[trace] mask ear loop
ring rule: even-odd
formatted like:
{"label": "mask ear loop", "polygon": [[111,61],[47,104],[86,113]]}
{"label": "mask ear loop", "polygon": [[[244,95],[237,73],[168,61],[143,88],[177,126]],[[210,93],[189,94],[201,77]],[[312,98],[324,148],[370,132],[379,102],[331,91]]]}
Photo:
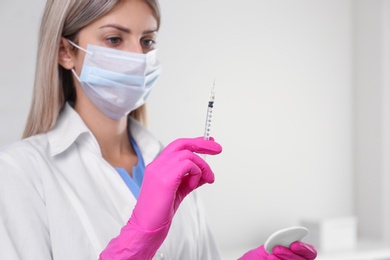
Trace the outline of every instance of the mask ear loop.
{"label": "mask ear loop", "polygon": [[79,77],[73,68],[71,70],[72,72],[79,82],[80,82],[80,78]]}
{"label": "mask ear loop", "polygon": [[71,45],[85,52],[85,53],[92,54],[94,54],[92,52],[87,50],[72,42],[71,40],[67,39],[66,39]]}
{"label": "mask ear loop", "polygon": [[[87,50],[72,42],[71,40],[67,39],[66,39],[71,45],[83,51],[88,54],[93,54],[93,52]],[[79,82],[80,82],[80,78],[79,77],[73,68],[71,70],[72,72]]]}

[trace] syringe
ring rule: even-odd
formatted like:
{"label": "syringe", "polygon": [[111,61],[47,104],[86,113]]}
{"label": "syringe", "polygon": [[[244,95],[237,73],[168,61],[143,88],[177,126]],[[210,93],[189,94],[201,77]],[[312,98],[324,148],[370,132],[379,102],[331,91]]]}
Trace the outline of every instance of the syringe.
{"label": "syringe", "polygon": [[205,124],[204,137],[205,140],[209,140],[210,139],[210,135],[212,119],[213,108],[214,104],[215,96],[215,78],[213,84],[211,91],[207,109],[206,120]]}

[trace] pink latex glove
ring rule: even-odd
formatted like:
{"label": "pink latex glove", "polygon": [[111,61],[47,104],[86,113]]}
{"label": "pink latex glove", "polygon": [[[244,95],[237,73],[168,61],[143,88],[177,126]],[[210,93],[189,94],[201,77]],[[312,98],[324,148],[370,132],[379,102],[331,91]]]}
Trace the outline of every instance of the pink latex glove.
{"label": "pink latex glove", "polygon": [[312,260],[316,258],[317,254],[315,248],[311,245],[299,241],[295,241],[297,242],[292,243],[289,248],[281,246],[277,246],[273,248],[273,254],[268,254],[265,250],[263,245],[255,249],[251,250],[242,256],[239,260]]}
{"label": "pink latex glove", "polygon": [[141,259],[143,260],[152,259],[154,255],[166,237],[173,217],[180,204],[186,196],[195,189],[206,183],[214,183],[214,175],[208,164],[199,156],[195,153],[213,155],[218,154],[222,151],[222,147],[212,139],[204,141],[203,137],[191,139],[178,139],[168,145],[155,160],[146,167],[144,178],[137,203],[127,224],[122,228],[120,233],[116,238],[112,239],[100,256],[100,260],[120,260]]}

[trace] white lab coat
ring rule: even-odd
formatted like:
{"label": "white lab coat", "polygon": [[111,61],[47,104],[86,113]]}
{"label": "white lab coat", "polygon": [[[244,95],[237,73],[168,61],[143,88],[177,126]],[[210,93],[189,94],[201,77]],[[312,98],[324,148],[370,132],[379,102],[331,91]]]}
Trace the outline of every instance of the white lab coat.
{"label": "white lab coat", "polygon": [[[0,259],[14,260],[18,259],[45,260],[49,259],[62,260],[96,260],[101,252],[112,238],[118,235],[121,227],[127,222],[137,201],[114,168],[103,159],[97,141],[76,112],[66,103],[54,128],[47,133],[34,136],[17,142],[0,150]],[[185,198],[175,216],[167,238],[159,250],[165,259],[177,259],[184,260],[199,259],[204,260],[208,259],[217,260],[221,257],[205,220],[203,208],[195,192]],[[133,119],[129,121],[130,132],[139,146],[146,164],[150,163],[162,149],[161,144],[152,137],[143,126]]]}

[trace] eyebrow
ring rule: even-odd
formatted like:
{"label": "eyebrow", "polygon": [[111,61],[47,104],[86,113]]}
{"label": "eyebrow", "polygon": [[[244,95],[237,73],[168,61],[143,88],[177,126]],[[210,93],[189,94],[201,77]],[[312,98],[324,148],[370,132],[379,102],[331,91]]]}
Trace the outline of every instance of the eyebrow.
{"label": "eyebrow", "polygon": [[[118,30],[126,33],[130,33],[131,32],[130,29],[127,28],[117,24],[106,24],[108,25],[101,26],[100,29],[102,28],[106,28],[109,27],[114,28]],[[156,33],[159,31],[156,29],[152,30],[147,30],[142,33],[144,34]]]}

